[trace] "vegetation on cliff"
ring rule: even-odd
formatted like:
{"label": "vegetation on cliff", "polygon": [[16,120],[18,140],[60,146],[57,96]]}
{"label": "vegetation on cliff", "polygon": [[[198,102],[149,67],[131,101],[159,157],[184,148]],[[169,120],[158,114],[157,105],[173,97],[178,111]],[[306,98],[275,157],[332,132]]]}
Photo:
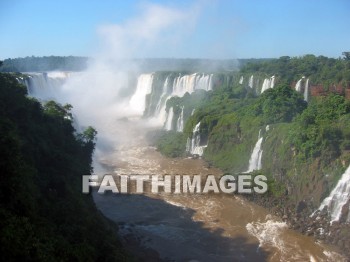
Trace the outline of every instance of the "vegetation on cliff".
{"label": "vegetation on cliff", "polygon": [[303,76],[308,77],[313,84],[322,84],[327,88],[333,84],[341,83],[344,86],[350,86],[350,60],[345,57],[344,59],[329,58],[324,56],[315,56],[310,54],[300,57],[294,57],[284,56],[277,59],[273,59],[266,61],[248,63],[243,66],[240,71],[243,74],[259,74],[276,75],[281,79],[290,83],[299,79]]}
{"label": "vegetation on cliff", "polygon": [[0,72],[18,72],[51,71],[57,70],[66,71],[80,71],[86,69],[88,60],[88,58],[84,57],[67,56],[67,57],[58,56],[54,56],[40,57],[31,56],[31,57],[9,59],[5,59],[1,65],[0,63]]}
{"label": "vegetation on cliff", "polygon": [[18,83],[14,76],[1,73],[0,78],[0,141],[1,147],[0,168],[1,172],[0,181],[0,252],[3,260],[10,261],[120,261],[128,259],[116,237],[116,228],[97,211],[91,195],[84,195],[81,191],[81,185],[82,175],[88,175],[92,172],[91,161],[96,131],[91,127],[81,134],[75,134],[70,113],[71,105],[62,106],[52,101],[43,106],[34,99],[26,97],[26,88]]}
{"label": "vegetation on cliff", "polygon": [[[184,136],[180,136],[176,143],[169,143],[164,134],[157,147],[163,152],[163,144],[167,143],[168,156],[172,146],[176,147],[172,155],[183,155],[187,137],[191,137],[193,128],[197,123],[201,121],[201,139],[208,141],[208,145],[204,152],[204,158],[212,164],[221,168],[226,172],[237,173],[246,171],[251,153],[260,133],[264,137],[262,145],[263,152],[261,173],[265,174],[273,185],[272,192],[278,195],[284,192],[295,202],[308,198],[313,200],[316,205],[329,193],[350,161],[350,157],[347,153],[350,149],[350,136],[349,132],[350,104],[344,97],[336,94],[330,94],[324,97],[312,97],[309,103],[305,102],[302,95],[290,87],[290,82],[300,78],[304,75],[313,79],[314,83],[349,83],[347,73],[350,68],[347,59],[335,59],[309,55],[299,58],[282,57],[277,59],[254,63],[247,63],[238,74],[234,74],[230,77],[223,75],[219,86],[213,91],[205,94],[200,103],[196,103],[195,112],[186,122],[184,130]],[[248,76],[252,74],[276,75],[277,81],[274,88],[266,90],[263,94],[259,95],[251,88],[239,83],[240,75]],[[183,106],[186,99],[188,105],[193,93],[185,98],[173,98],[168,101],[168,106]],[[336,75],[328,76],[329,72],[337,71]],[[182,144],[182,152],[178,147]]]}

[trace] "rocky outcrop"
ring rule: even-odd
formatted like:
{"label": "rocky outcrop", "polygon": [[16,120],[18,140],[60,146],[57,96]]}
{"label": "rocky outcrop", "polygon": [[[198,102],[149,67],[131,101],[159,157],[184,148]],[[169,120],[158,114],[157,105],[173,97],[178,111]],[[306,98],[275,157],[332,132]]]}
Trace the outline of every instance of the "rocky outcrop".
{"label": "rocky outcrop", "polygon": [[273,214],[279,217],[290,226],[289,227],[299,232],[308,236],[311,236],[327,244],[333,245],[339,248],[339,251],[343,253],[346,256],[350,258],[350,223],[331,222],[331,219],[326,209],[321,212],[320,211],[314,212],[318,206],[314,206],[310,200],[299,201],[297,204],[293,204],[291,200],[287,195],[277,198],[270,195],[263,195],[253,194],[244,196],[249,200],[252,201],[268,209]]}

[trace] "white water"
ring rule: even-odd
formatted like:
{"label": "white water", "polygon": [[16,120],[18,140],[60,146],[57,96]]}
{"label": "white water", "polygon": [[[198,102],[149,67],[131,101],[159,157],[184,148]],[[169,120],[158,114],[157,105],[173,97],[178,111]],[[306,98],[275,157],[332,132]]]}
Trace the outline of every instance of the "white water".
{"label": "white water", "polygon": [[173,111],[173,107],[170,107],[169,111],[167,115],[167,118],[165,124],[164,129],[168,131],[172,130],[172,125],[174,113]]}
{"label": "white water", "polygon": [[27,73],[27,78],[19,78],[18,80],[27,87],[28,95],[35,97],[41,100],[47,100],[52,99],[56,97],[60,87],[65,84],[68,78],[73,74],[79,74],[77,73],[66,72],[62,72],[56,71],[58,72],[39,73],[35,72]]}
{"label": "white water", "polygon": [[339,221],[342,216],[345,216],[346,221],[350,223],[350,208],[349,210],[350,204],[350,165],[340,179],[337,184],[328,197],[324,199],[320,206],[318,210],[322,211],[326,206],[331,217],[332,221]]}
{"label": "white water", "polygon": [[243,84],[244,78],[245,77],[241,76],[239,82],[239,84]]}
{"label": "white water", "polygon": [[195,126],[192,133],[192,139],[187,138],[186,151],[193,155],[197,155],[202,156],[204,152],[204,149],[208,146],[206,145],[201,145],[200,130],[200,122],[198,122]]}
{"label": "white water", "polygon": [[212,90],[212,80],[213,74],[203,74],[195,73],[190,75],[181,75],[181,74],[173,79],[172,84],[168,75],[163,85],[163,89],[156,106],[156,109],[152,117],[155,123],[157,123],[160,125],[166,126],[167,116],[165,109],[166,109],[166,103],[170,98],[175,96],[182,97],[187,93],[192,93],[196,90],[201,89],[207,91]]}
{"label": "white water", "polygon": [[309,78],[308,80],[307,78],[305,82],[305,77],[304,75],[302,78],[298,80],[294,88],[295,88],[296,91],[302,93],[304,98],[304,101],[308,102],[309,98]]}
{"label": "white water", "polygon": [[251,77],[249,79],[248,86],[251,88],[255,87],[254,86],[254,77],[252,74]]}
{"label": "white water", "polygon": [[302,81],[303,81],[305,77],[303,76],[302,78],[298,80],[295,86],[295,90],[298,92],[302,92]]}
{"label": "white water", "polygon": [[212,74],[208,75],[195,73],[195,74],[179,76],[174,79],[173,84],[173,91],[171,95],[173,96],[177,96],[182,97],[186,92],[191,93],[198,89],[202,89],[207,91],[212,90]]}
{"label": "white water", "polygon": [[184,112],[184,105],[181,110],[181,112],[177,121],[177,132],[183,132],[184,122],[184,116],[183,118]]}
{"label": "white water", "polygon": [[288,229],[288,225],[284,222],[278,220],[270,215],[267,215],[264,220],[251,222],[246,225],[246,229],[249,234],[257,238],[259,242],[259,247],[257,252],[261,249],[266,249],[270,251],[273,249],[278,250],[269,259],[269,261],[278,261],[282,262],[299,261],[347,261],[337,253],[332,251],[319,249],[322,248],[318,243],[312,247],[306,248],[303,239],[307,240],[305,236],[299,237],[293,232]]}
{"label": "white water", "polygon": [[262,86],[261,93],[262,93],[268,89],[273,88],[274,86],[275,80],[275,76],[270,77],[272,78],[268,78],[264,79],[264,81]]}
{"label": "white water", "polygon": [[166,100],[167,93],[168,91],[168,87],[169,77],[166,77],[166,79],[163,85],[162,93],[159,100],[157,105],[156,108],[156,114],[159,114],[161,110],[163,105],[165,105],[164,100]]}
{"label": "white water", "polygon": [[130,107],[134,110],[134,113],[139,114],[143,114],[144,110],[145,110],[146,100],[146,95],[151,93],[152,89],[153,78],[153,74],[141,74],[138,78],[136,90],[129,102]]}
{"label": "white water", "polygon": [[298,80],[295,86],[295,90],[299,92],[301,91],[301,83],[302,79]]}
{"label": "white water", "polygon": [[[223,245],[219,237],[208,238],[209,234],[202,230],[202,223],[213,232],[223,230],[222,236],[226,238],[224,243],[234,241],[234,237],[247,233],[256,237],[263,249],[271,250],[271,261],[278,261],[278,254],[281,253],[282,258],[296,254],[300,255],[292,261],[305,261],[305,257],[309,254],[309,249],[295,243],[304,236],[294,236],[284,228],[283,223],[270,219],[266,221],[259,217],[259,207],[252,207],[245,201],[239,211],[237,200],[231,196],[190,196],[182,195],[175,199],[171,194],[168,199],[186,213],[179,214],[167,205],[156,206],[154,201],[147,202],[147,197],[140,204],[138,198],[134,199],[121,196],[108,199],[104,205],[98,204],[99,208],[104,207],[104,214],[114,215],[115,222],[126,222],[126,227],[130,220],[132,225],[130,228],[137,231],[140,227],[146,233],[147,241],[142,242],[145,246],[149,245],[167,257],[171,251],[175,258],[186,248],[187,252],[182,261],[188,258],[187,254],[193,255],[193,259],[201,261],[230,261],[239,251],[239,258],[244,259],[246,255],[255,254],[255,249],[242,252],[245,248],[245,244]],[[135,122],[123,122],[118,131],[129,133],[129,138],[123,141],[125,145],[120,147],[120,155],[106,155],[107,159],[112,159],[111,163],[122,163],[127,166],[126,173],[131,170],[138,174],[164,173],[162,163],[146,156],[152,155],[139,145],[135,149],[134,140],[138,137],[138,133],[134,134],[127,124],[136,128],[141,132],[145,131],[139,127],[135,127]],[[89,106],[95,106],[91,101],[96,102],[96,110],[100,110],[98,101],[104,101],[108,98],[115,101],[112,95],[116,92],[113,84],[108,91],[108,96],[104,97],[105,92],[96,95],[94,88],[95,99],[86,101]],[[200,122],[194,128],[194,139],[189,139],[191,145],[200,146]],[[196,166],[192,160],[184,160],[191,161],[185,168],[182,162],[173,164],[169,170],[173,170],[175,166],[187,172],[192,172],[191,168]],[[187,214],[187,208],[195,210],[194,215],[186,219]],[[76,101],[81,103],[83,99],[77,95],[83,90],[76,90]],[[312,255],[318,261],[322,261],[323,257],[318,257],[317,253]],[[331,261],[341,261],[333,253]],[[135,231],[125,230],[126,234],[134,234]],[[85,88],[86,92],[91,95],[90,88]],[[195,227],[194,221],[198,221],[200,226]],[[105,112],[114,113],[109,107]],[[78,78],[73,83],[78,83],[82,78]],[[314,245],[311,239],[306,244]],[[90,83],[91,77],[83,83]],[[192,152],[196,153],[200,150],[195,148]],[[109,120],[105,118],[99,118],[104,121]],[[140,220],[145,224],[139,224]],[[196,250],[195,256],[192,251]],[[260,251],[256,250],[258,256]],[[203,175],[208,171],[204,170]],[[124,166],[119,169],[123,170]],[[97,118],[93,118],[94,122]]]}
{"label": "white water", "polygon": [[256,237],[259,241],[259,247],[263,247],[267,245],[270,245],[275,247],[282,251],[285,247],[283,241],[281,241],[281,233],[288,227],[286,223],[277,221],[267,218],[266,221],[262,222],[256,222],[248,223],[246,226],[248,233]]}
{"label": "white water", "polygon": [[304,91],[304,99],[307,103],[309,99],[309,79],[307,79],[305,84]]}
{"label": "white water", "polygon": [[169,77],[166,77],[166,79],[163,85],[163,88],[162,93],[159,99],[157,106],[156,105],[155,117],[154,117],[157,122],[158,123],[164,125],[167,118],[166,107],[166,102],[172,97],[168,94],[169,90]]}
{"label": "white water", "polygon": [[255,145],[250,158],[249,162],[249,166],[247,171],[245,172],[247,173],[251,172],[255,170],[260,170],[262,165],[262,155],[263,151],[261,148],[263,138],[261,135],[261,130],[259,130],[258,140]]}

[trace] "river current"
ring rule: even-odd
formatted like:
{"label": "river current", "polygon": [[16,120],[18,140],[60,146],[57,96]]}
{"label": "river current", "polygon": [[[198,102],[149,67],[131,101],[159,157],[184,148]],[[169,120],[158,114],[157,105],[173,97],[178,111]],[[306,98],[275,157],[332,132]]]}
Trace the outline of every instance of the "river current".
{"label": "river current", "polygon": [[[97,206],[105,216],[119,225],[119,235],[124,239],[131,235],[138,240],[143,247],[155,250],[163,260],[168,261],[347,261],[331,247],[323,244],[312,238],[301,234],[288,228],[287,224],[277,217],[273,216],[265,209],[249,201],[238,195],[226,194],[173,194],[165,193],[153,194],[149,192],[142,194],[99,194],[94,191],[93,196]],[[218,169],[210,168],[202,159],[178,158],[167,158],[162,155],[134,130],[133,141],[126,141],[98,160],[109,169],[109,174],[155,174],[159,175],[170,174],[189,175],[198,174],[204,176],[210,174],[219,176],[223,173]],[[124,132],[131,132],[131,128],[126,128]],[[123,244],[128,245],[127,241]]]}

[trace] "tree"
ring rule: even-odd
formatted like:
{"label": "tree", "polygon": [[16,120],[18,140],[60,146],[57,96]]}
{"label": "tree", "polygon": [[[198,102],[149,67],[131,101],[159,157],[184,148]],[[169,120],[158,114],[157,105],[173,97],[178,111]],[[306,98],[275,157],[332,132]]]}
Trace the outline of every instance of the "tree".
{"label": "tree", "polygon": [[48,101],[44,106],[44,111],[50,115],[66,119],[72,121],[73,118],[71,113],[72,105],[68,104],[66,104],[63,106],[56,102],[51,100],[52,101]]}
{"label": "tree", "polygon": [[85,142],[89,143],[87,142],[92,142],[96,140],[97,132],[93,127],[89,126],[82,134],[82,138]]}
{"label": "tree", "polygon": [[253,105],[256,115],[262,114],[262,118],[265,123],[269,124],[281,122],[290,122],[295,116],[299,114],[307,107],[307,103],[303,99],[303,97],[299,93],[292,89],[285,83],[280,83],[275,87],[264,92],[259,98],[256,104]]}
{"label": "tree", "polygon": [[344,57],[344,59],[350,61],[350,52],[343,52],[342,54]]}

